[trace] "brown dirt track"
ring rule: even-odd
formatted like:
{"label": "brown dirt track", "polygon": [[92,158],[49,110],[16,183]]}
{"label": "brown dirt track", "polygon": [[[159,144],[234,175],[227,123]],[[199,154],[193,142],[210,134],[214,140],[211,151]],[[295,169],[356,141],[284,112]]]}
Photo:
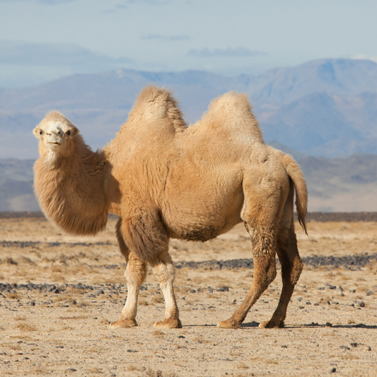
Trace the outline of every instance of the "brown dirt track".
{"label": "brown dirt track", "polygon": [[110,330],[107,323],[117,319],[127,295],[123,274],[124,262],[117,249],[114,233],[115,219],[111,218],[106,231],[95,237],[73,237],[63,233],[48,222],[38,213],[21,214],[3,213],[0,217],[0,375],[25,376],[62,375],[83,376],[319,376],[330,374],[344,376],[377,376],[377,213],[335,214],[309,214],[309,238],[297,227],[300,253],[306,265],[288,309],[286,328],[277,330],[259,329],[258,323],[269,318],[277,304],[282,282],[278,277],[251,310],[240,330],[223,330],[216,327],[218,321],[228,318],[243,299],[250,286],[253,274],[249,238],[241,225],[230,232],[204,244],[171,240],[171,254],[177,265],[176,289],[183,329],[156,331],[151,325],[163,317],[164,305],[156,280],[150,272],[141,293],[138,317],[139,326],[132,329]]}

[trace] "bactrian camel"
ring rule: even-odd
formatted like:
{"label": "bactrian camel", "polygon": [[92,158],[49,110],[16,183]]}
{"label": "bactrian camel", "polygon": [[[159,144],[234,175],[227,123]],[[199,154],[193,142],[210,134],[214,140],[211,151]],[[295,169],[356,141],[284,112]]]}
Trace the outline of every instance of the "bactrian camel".
{"label": "bactrian camel", "polygon": [[207,112],[199,122],[188,127],[176,102],[170,92],[149,85],[140,93],[127,121],[115,137],[104,149],[94,152],[86,145],[77,128],[59,112],[51,111],[33,131],[39,140],[40,157],[35,164],[35,191],[41,207],[47,218],[69,233],[80,235],[96,234],[106,226],[109,212],[119,216],[116,233],[120,249],[127,262],[125,273],[128,290],[127,300],[119,319],[111,324],[112,328],[136,326],[137,302],[140,288],[145,278],[149,262],[160,284],[165,300],[165,318],[154,326],[158,328],[177,328],[182,327],[173,288],[175,273],[173,262],[168,252],[170,238],[199,241],[206,241],[228,231],[242,221],[250,235],[255,269],[251,287],[243,303],[230,318],[217,324],[223,328],[239,328],[252,306],[276,276],[275,258],[277,254],[281,263],[283,285],[279,303],[270,320],[260,325],[269,328],[283,327],[289,301],[302,270],[302,263],[298,252],[294,227],[294,190],[299,221],[306,231],[305,218],[307,211],[307,189],[301,170],[293,158],[265,144],[258,124],[246,95],[230,92],[212,101]]}

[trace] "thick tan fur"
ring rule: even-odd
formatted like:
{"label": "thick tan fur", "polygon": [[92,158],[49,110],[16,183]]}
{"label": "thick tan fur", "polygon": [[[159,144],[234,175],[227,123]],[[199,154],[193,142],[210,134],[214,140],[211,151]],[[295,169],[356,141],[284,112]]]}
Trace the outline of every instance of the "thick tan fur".
{"label": "thick tan fur", "polygon": [[242,220],[251,236],[255,271],[252,286],[244,302],[229,320],[218,323],[220,327],[235,328],[240,326],[250,308],[276,276],[275,257],[277,253],[282,265],[283,289],[279,304],[271,320],[260,325],[264,327],[283,327],[289,301],[302,269],[295,236],[293,210],[295,189],[298,218],[304,229],[307,204],[306,185],[300,168],[291,157],[264,144],[261,131],[246,95],[230,92],[212,101],[208,111],[198,123],[187,127],[176,101],[168,91],[150,86],[141,92],[126,122],[113,140],[101,151],[91,152],[73,125],[58,112],[49,113],[33,132],[40,138],[40,157],[35,166],[35,189],[42,208],[50,219],[67,231],[76,234],[93,234],[105,227],[108,211],[120,216],[116,229],[119,247],[127,262],[126,276],[129,293],[119,320],[113,323],[111,327],[128,327],[137,325],[136,318],[138,293],[146,275],[146,263],[150,264],[160,283],[166,302],[165,319],[155,325],[161,328],[180,327],[179,313],[173,289],[174,266],[168,251],[169,238],[205,241],[229,230]]}

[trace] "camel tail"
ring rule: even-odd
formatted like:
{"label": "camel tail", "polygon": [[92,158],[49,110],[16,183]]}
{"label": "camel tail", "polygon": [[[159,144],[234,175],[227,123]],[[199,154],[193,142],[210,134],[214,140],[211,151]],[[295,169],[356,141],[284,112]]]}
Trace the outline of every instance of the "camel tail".
{"label": "camel tail", "polygon": [[292,180],[294,184],[296,193],[296,207],[298,216],[298,220],[307,235],[306,219],[308,199],[307,188],[305,180],[302,172],[299,166],[293,158],[289,155],[283,155],[282,161],[284,165],[285,169]]}

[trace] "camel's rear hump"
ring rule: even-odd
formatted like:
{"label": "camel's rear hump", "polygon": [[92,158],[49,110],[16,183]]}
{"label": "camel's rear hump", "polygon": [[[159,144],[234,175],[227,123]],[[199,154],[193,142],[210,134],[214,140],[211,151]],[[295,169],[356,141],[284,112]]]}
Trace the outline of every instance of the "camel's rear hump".
{"label": "camel's rear hump", "polygon": [[208,111],[202,118],[201,123],[214,128],[225,128],[234,132],[240,135],[248,135],[252,136],[254,141],[263,142],[262,133],[259,124],[252,111],[251,105],[245,93],[228,92],[215,99],[210,103]]}

